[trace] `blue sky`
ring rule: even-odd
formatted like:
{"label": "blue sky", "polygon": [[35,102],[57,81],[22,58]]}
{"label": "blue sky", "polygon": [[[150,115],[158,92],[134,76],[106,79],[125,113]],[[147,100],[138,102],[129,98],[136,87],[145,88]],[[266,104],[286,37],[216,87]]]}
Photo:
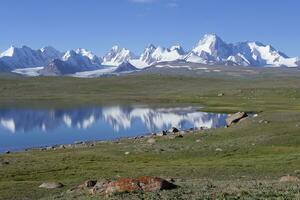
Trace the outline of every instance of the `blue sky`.
{"label": "blue sky", "polygon": [[152,43],[156,45],[168,46],[179,43],[186,49],[192,48],[199,39],[206,33],[215,33],[228,42],[233,42],[250,40],[257,41],[272,45],[290,56],[300,56],[300,1],[296,0],[0,0],[0,52],[12,45],[18,46],[27,45],[33,48],[40,48],[47,45],[52,45],[61,51],[81,47],[90,49],[101,56],[115,44],[128,48],[136,53],[140,53],[146,45]]}

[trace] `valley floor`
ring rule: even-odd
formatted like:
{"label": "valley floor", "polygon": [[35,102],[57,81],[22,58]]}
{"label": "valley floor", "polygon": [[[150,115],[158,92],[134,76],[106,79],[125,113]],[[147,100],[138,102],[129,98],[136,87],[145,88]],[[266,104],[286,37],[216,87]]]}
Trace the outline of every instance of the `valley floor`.
{"label": "valley floor", "polygon": [[[184,135],[183,138],[155,137],[156,142],[151,144],[144,138],[134,140],[124,139],[119,141],[100,143],[92,147],[88,147],[42,151],[32,151],[0,155],[0,199],[141,199],[231,199],[235,198],[250,199],[300,199],[300,182],[287,183],[279,182],[280,177],[288,174],[298,176],[300,169],[300,85],[299,73],[272,73],[266,72],[249,75],[232,76],[232,73],[213,76],[201,75],[188,75],[184,76],[159,74],[134,75],[96,79],[56,78],[40,78],[0,77],[0,102],[2,106],[22,106],[34,105],[38,107],[49,106],[59,107],[68,105],[105,104],[121,103],[132,104],[194,104],[204,106],[204,110],[233,113],[237,111],[258,112],[258,117],[247,119],[232,127],[200,131]],[[180,187],[174,190],[143,194],[139,193],[132,194],[124,193],[108,197],[69,193],[68,189],[78,185],[89,179],[109,179],[114,180],[120,177],[135,177],[144,175],[157,176],[165,178],[173,178]],[[66,187],[49,191],[37,187],[45,181],[58,181],[64,183]],[[127,156],[124,152],[130,152]]]}

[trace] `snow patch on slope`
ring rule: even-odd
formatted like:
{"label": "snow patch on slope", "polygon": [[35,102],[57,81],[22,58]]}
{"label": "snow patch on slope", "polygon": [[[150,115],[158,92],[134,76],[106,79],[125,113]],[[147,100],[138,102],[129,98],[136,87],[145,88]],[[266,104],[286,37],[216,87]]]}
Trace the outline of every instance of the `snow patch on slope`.
{"label": "snow patch on slope", "polygon": [[39,71],[45,68],[43,67],[35,67],[33,68],[21,68],[13,70],[12,72],[15,73],[25,76],[32,77],[36,77],[40,75]]}

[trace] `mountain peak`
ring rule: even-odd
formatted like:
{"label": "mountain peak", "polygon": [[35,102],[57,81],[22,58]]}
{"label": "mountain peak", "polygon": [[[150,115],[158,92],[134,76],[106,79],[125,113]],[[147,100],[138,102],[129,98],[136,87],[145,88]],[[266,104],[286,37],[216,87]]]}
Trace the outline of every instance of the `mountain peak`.
{"label": "mountain peak", "polygon": [[114,46],[113,46],[111,50],[103,57],[103,63],[101,64],[105,65],[114,66],[118,66],[124,62],[129,60],[135,57],[133,53],[129,50],[125,48],[122,48],[116,45]]}
{"label": "mountain peak", "polygon": [[210,57],[210,59],[219,60],[226,58],[231,54],[229,45],[224,42],[220,37],[215,34],[205,34],[201,39],[196,46],[192,51],[194,53],[199,56],[204,55],[206,56],[204,57]]}
{"label": "mountain peak", "polygon": [[210,51],[209,47],[213,46],[211,45],[216,45],[218,43],[225,43],[220,37],[215,34],[205,34],[200,40],[198,43],[198,46],[207,47],[206,50],[209,50],[206,52],[211,53],[208,51]]}
{"label": "mountain peak", "polygon": [[82,48],[79,48],[74,51],[78,54],[82,54],[81,55],[89,57],[91,60],[92,58],[92,57],[96,56],[90,51],[86,49]]}
{"label": "mountain peak", "polygon": [[15,51],[16,47],[12,45],[13,46],[11,46],[5,51],[0,54],[0,58],[3,57],[12,57]]}
{"label": "mountain peak", "polygon": [[180,54],[185,54],[185,52],[182,46],[180,45],[174,45],[170,47],[170,51],[176,51]]}
{"label": "mountain peak", "polygon": [[146,48],[147,49],[156,49],[156,46],[153,44],[148,44]]}
{"label": "mountain peak", "polygon": [[20,48],[22,49],[26,49],[33,50],[31,48],[25,45],[24,45]]}
{"label": "mountain peak", "polygon": [[120,51],[121,48],[117,45],[114,45],[111,49],[111,50],[116,52]]}
{"label": "mountain peak", "polygon": [[78,54],[73,50],[69,50],[67,51],[66,51],[62,57],[62,60],[65,61],[66,61],[70,58]]}
{"label": "mountain peak", "polygon": [[93,52],[83,48],[79,48],[74,51],[78,54],[81,54],[79,55],[84,56],[90,59],[93,64],[99,66],[101,65],[102,59],[96,56]]}
{"label": "mountain peak", "polygon": [[208,33],[204,35],[203,38],[207,38],[208,40],[208,38],[215,39],[220,38],[217,34],[213,33]]}
{"label": "mountain peak", "polygon": [[57,51],[54,47],[50,46],[46,46],[40,49],[42,51],[40,52],[51,51]]}

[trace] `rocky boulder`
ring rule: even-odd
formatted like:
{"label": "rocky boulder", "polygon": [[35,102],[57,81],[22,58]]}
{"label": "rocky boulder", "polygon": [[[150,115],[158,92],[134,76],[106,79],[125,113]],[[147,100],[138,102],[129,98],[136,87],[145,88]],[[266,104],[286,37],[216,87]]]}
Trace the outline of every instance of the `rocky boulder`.
{"label": "rocky boulder", "polygon": [[170,131],[172,133],[178,133],[179,131],[180,130],[175,127],[172,127]]}
{"label": "rocky boulder", "polygon": [[47,182],[42,184],[38,187],[40,188],[51,189],[55,189],[64,187],[65,186],[61,183],[57,182]]}
{"label": "rocky boulder", "polygon": [[152,192],[160,190],[167,190],[176,188],[177,186],[161,178],[145,176],[146,177],[132,178],[123,178],[116,181],[108,182],[101,182],[97,183],[91,191],[94,194],[106,194],[108,195],[116,193],[129,192]]}
{"label": "rocky boulder", "polygon": [[241,120],[247,117],[248,116],[247,113],[243,112],[239,112],[228,116],[226,120],[227,125],[230,126],[233,124],[237,123]]}
{"label": "rocky boulder", "polygon": [[156,136],[161,136],[159,137],[166,136],[167,135],[167,131],[164,131],[164,130],[156,134]]}

